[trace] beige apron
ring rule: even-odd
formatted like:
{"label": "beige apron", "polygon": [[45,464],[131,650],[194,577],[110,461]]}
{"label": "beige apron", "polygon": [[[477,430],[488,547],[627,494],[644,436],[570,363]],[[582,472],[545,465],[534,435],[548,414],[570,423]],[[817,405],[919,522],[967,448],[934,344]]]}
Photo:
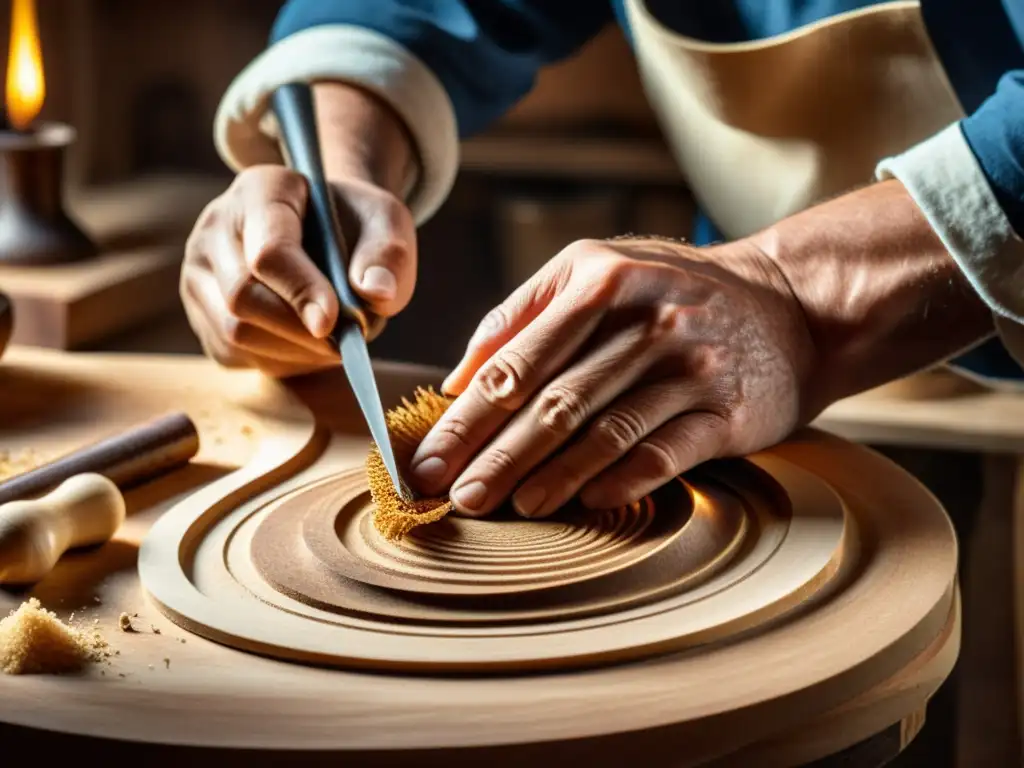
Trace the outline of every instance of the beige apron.
{"label": "beige apron", "polygon": [[876,164],[885,157],[899,153],[963,117],[963,110],[948,82],[926,32],[917,2],[890,2],[836,16],[780,36],[754,42],[712,44],[681,36],[662,25],[649,11],[644,0],[626,0],[642,80],[671,148],[701,206],[729,239],[745,236],[815,203],[871,182]]}
{"label": "beige apron", "polygon": [[[925,29],[918,2],[889,2],[835,16],[780,36],[752,42],[717,44],[687,38],[665,27],[649,12],[644,0],[626,0],[642,82],[670,146],[697,201],[728,239],[743,237],[820,201],[872,182],[878,161],[898,154],[964,117],[964,112],[947,79]],[[1006,347],[1024,363],[1024,328],[1005,322],[998,323]],[[1023,384],[993,381],[954,366],[958,375],[991,386],[1018,390]]]}

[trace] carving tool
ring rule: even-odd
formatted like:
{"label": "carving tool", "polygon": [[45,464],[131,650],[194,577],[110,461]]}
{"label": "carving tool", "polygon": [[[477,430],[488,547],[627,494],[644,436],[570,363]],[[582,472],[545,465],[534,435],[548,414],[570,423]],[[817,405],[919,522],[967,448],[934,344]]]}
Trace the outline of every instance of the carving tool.
{"label": "carving tool", "polygon": [[68,550],[107,542],[116,532],[126,517],[125,501],[115,482],[99,474],[87,473],[73,476],[65,480],[48,494],[38,499],[15,501],[0,505],[0,584],[27,584],[37,582],[47,575]]}
{"label": "carving tool", "polygon": [[406,499],[412,499],[412,494],[401,478],[387,429],[386,420],[366,341],[381,323],[364,306],[351,287],[348,275],[348,251],[332,193],[323,170],[311,88],[306,84],[293,83],[279,87],[272,96],[271,103],[289,166],[304,176],[309,184],[309,199],[303,245],[312,260],[328,278],[338,295],[342,315],[330,337],[340,350],[344,370],[396,490]]}
{"label": "carving tool", "polygon": [[173,413],[142,424],[116,435],[87,446],[37,468],[16,476],[0,484],[0,504],[30,498],[49,491],[72,476],[84,473],[102,474],[122,489],[152,478],[185,464],[199,452],[199,437],[195,425],[185,413]]}

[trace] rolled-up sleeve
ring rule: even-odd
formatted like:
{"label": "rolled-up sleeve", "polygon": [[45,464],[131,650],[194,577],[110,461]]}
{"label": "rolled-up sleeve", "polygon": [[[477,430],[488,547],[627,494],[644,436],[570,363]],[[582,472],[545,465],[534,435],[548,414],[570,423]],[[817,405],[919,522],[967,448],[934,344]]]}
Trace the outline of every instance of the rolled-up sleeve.
{"label": "rolled-up sleeve", "polygon": [[877,178],[897,178],[905,185],[970,282],[996,315],[996,325],[1006,347],[1019,362],[1024,363],[1024,224],[1024,69],[1003,74],[994,93],[969,116],[902,154],[882,161],[876,171]]}
{"label": "rolled-up sleeve", "polygon": [[254,164],[281,162],[272,122],[265,117],[268,98],[275,88],[287,82],[341,81],[362,87],[388,103],[404,122],[415,145],[418,162],[415,176],[409,183],[408,201],[419,224],[429,218],[447,197],[458,169],[458,140],[477,133],[508,110],[532,89],[539,68],[570,56],[612,19],[609,2],[582,3],[552,0],[292,0],[284,5],[275,23],[269,47],[234,80],[222,100],[215,120],[215,142],[222,159],[235,171]]}

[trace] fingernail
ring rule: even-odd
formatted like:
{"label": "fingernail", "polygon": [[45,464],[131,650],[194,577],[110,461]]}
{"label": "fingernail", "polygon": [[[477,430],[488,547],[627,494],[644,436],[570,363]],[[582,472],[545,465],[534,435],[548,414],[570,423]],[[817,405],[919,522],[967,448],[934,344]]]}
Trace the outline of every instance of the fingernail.
{"label": "fingernail", "polygon": [[383,267],[377,266],[371,266],[364,272],[361,284],[364,290],[382,299],[393,299],[397,292],[397,281],[392,272]]}
{"label": "fingernail", "polygon": [[512,500],[513,505],[520,516],[527,517],[532,517],[539,509],[547,497],[547,493],[544,488],[537,486],[525,486],[519,490],[513,495]]}
{"label": "fingernail", "polygon": [[326,328],[327,322],[327,316],[323,309],[316,303],[311,301],[306,303],[302,308],[301,313],[302,320],[310,332],[318,338],[327,334],[330,330]]}
{"label": "fingernail", "polygon": [[471,511],[475,511],[482,507],[487,498],[487,489],[483,482],[479,481],[473,481],[465,485],[457,488],[451,492],[451,497],[460,508]]}
{"label": "fingernail", "polygon": [[447,471],[448,467],[447,463],[442,459],[435,456],[431,456],[414,465],[411,469],[414,476],[425,484],[434,487],[441,483]]}

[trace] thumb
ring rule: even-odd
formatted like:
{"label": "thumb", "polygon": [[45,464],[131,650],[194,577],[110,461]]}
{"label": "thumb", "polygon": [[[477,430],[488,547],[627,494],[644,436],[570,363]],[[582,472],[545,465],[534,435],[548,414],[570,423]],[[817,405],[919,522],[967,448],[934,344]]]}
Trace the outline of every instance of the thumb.
{"label": "thumb", "polygon": [[357,294],[365,301],[372,312],[381,317],[392,317],[404,309],[413,296],[417,274],[417,251],[415,227],[411,213],[405,205],[388,193],[376,188],[369,190],[347,186],[339,189],[345,205],[356,218],[353,229],[359,231],[351,256],[349,271],[350,283]]}
{"label": "thumb", "polygon": [[442,391],[447,394],[458,395],[466,389],[478,370],[496,353],[539,316],[561,289],[563,272],[553,260],[516,289],[508,298],[489,312],[483,319],[470,339],[462,359],[443,382]]}
{"label": "thumb", "polygon": [[292,307],[315,338],[325,338],[337,322],[339,311],[338,299],[330,283],[302,248],[303,221],[308,197],[307,181],[299,174],[281,167],[270,166],[250,169],[243,181],[240,176],[241,228],[243,253],[251,273]]}

